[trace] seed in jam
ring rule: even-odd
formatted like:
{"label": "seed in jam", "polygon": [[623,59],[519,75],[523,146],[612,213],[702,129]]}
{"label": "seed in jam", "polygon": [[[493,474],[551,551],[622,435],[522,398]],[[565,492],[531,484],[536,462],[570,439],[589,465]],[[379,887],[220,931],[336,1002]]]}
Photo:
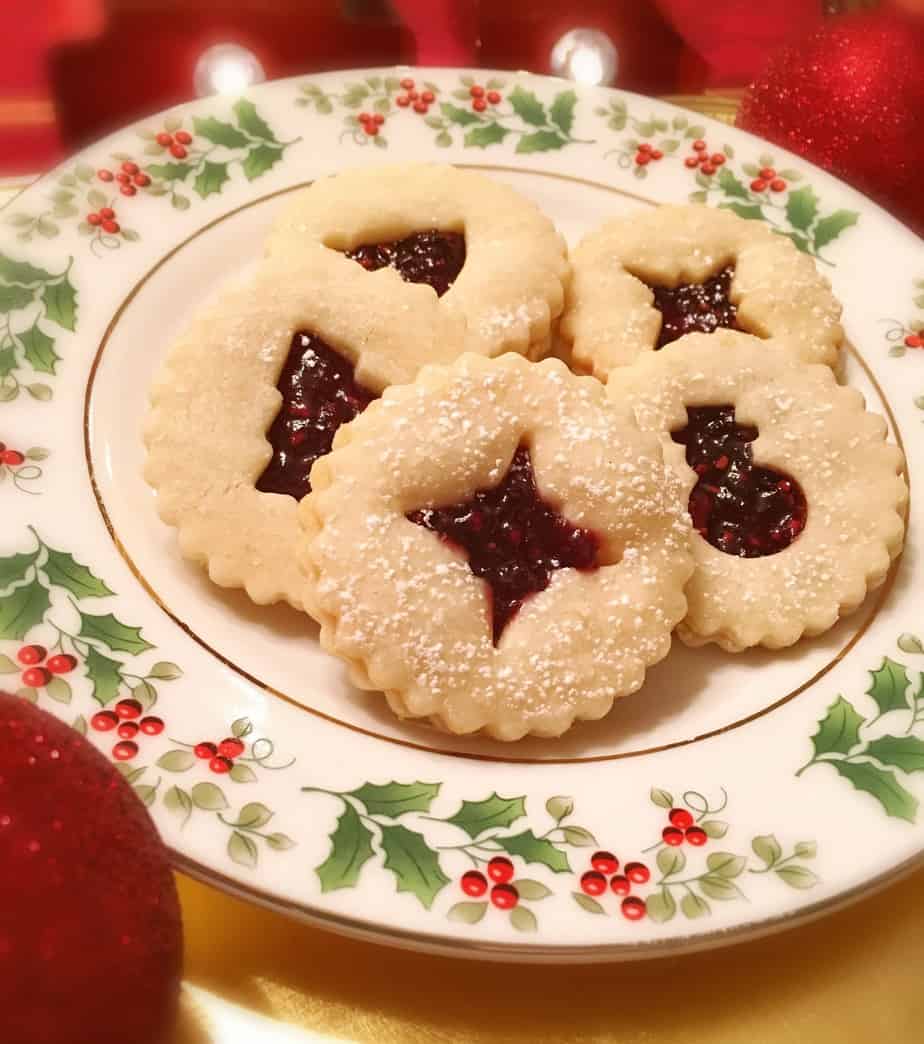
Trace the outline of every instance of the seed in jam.
{"label": "seed in jam", "polygon": [[807,516],[807,505],[803,491],[794,478],[771,469],[753,464],[751,444],[759,434],[757,428],[736,423],[734,406],[687,407],[688,425],[672,434],[672,440],[686,446],[686,462],[698,474],[698,481],[690,495],[688,506],[694,528],[714,547],[728,554],[749,558],[772,555],[788,547],[804,529]]}
{"label": "seed in jam", "polygon": [[660,349],[684,335],[693,332],[713,333],[719,327],[738,329],[736,320],[737,308],[729,299],[729,291],[734,272],[733,266],[728,266],[711,278],[700,284],[682,284],[674,288],[649,284],[654,296],[654,305],[662,313],[662,325],[655,349]]}
{"label": "seed in jam", "polygon": [[519,446],[504,480],[495,487],[478,491],[467,502],[442,508],[425,508],[407,514],[409,520],[438,534],[445,542],[466,552],[472,573],[488,582],[491,595],[493,638],[496,646],[504,629],[528,596],[548,587],[553,572],[564,567],[588,571],[598,568],[599,539],[592,531],[573,526],[542,499],[536,485],[528,447]]}
{"label": "seed in jam", "polygon": [[299,331],[294,335],[277,387],[283,398],[283,403],[267,434],[274,454],[255,486],[261,492],[285,494],[300,500],[310,492],[310,470],[316,460],[330,451],[336,430],[361,412],[377,396],[355,381],[353,365],[318,337],[305,331]]}
{"label": "seed in jam", "polygon": [[432,287],[440,297],[453,285],[465,262],[466,256],[465,238],[463,234],[430,230],[414,233],[400,240],[377,243],[364,244],[346,252],[346,256],[356,261],[370,272],[388,266],[394,267],[406,282],[423,283]]}

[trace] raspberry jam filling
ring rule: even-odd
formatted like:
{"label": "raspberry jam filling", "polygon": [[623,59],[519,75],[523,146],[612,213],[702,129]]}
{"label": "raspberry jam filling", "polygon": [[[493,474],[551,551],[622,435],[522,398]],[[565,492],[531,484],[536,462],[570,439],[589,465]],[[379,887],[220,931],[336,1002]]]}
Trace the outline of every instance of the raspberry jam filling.
{"label": "raspberry jam filling", "polygon": [[654,305],[662,314],[662,325],[656,346],[657,350],[691,332],[713,333],[719,327],[738,329],[736,321],[737,307],[729,300],[729,291],[734,271],[733,266],[728,266],[715,276],[700,284],[682,284],[675,288],[671,288],[648,284],[654,295]]}
{"label": "raspberry jam filling", "polygon": [[440,297],[453,285],[466,260],[466,248],[464,235],[452,232],[441,232],[435,229],[414,233],[402,239],[388,242],[364,244],[346,252],[346,256],[356,261],[370,272],[389,266],[394,267],[406,282],[424,283],[432,287]]}
{"label": "raspberry jam filling", "polygon": [[711,545],[728,554],[749,558],[772,555],[789,546],[805,528],[808,506],[800,486],[792,477],[753,463],[751,442],[759,435],[757,428],[736,423],[734,405],[714,407],[687,407],[688,425],[672,434],[673,440],[686,446],[686,461],[700,477],[690,495],[688,506],[694,527]]}
{"label": "raspberry jam filling", "polygon": [[507,474],[499,485],[475,493],[470,501],[442,508],[425,508],[407,514],[409,520],[436,533],[449,544],[466,552],[472,573],[488,582],[491,594],[493,637],[496,646],[504,629],[528,596],[549,586],[552,572],[563,567],[589,571],[598,568],[599,539],[592,531],[573,526],[542,499],[537,489],[528,448],[521,446],[517,450]]}
{"label": "raspberry jam filling", "polygon": [[294,335],[277,387],[283,398],[283,403],[267,434],[274,454],[255,486],[261,492],[285,494],[299,500],[310,492],[310,470],[316,460],[330,451],[336,430],[361,412],[377,396],[354,380],[354,366],[319,338],[305,331],[299,331]]}

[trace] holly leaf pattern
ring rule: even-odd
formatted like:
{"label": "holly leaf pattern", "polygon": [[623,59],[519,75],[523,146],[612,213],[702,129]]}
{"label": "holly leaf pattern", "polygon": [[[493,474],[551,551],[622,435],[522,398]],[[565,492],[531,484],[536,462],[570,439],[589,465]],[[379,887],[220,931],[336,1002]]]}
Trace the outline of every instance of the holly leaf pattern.
{"label": "holly leaf pattern", "polygon": [[479,923],[483,918],[488,907],[488,902],[460,902],[451,907],[447,914],[447,918],[451,921],[471,925]]}
{"label": "holly leaf pattern", "polygon": [[542,130],[526,135],[520,138],[515,151],[522,154],[560,149],[567,144],[567,140],[557,132],[549,130]]}
{"label": "holly leaf pattern", "polygon": [[242,163],[242,169],[247,180],[252,181],[272,168],[283,156],[283,147],[263,143],[250,149]]}
{"label": "holly leaf pattern", "polygon": [[0,378],[5,377],[16,369],[17,365],[17,361],[14,348],[12,347],[0,349]]}
{"label": "holly leaf pattern", "polygon": [[663,876],[671,876],[683,870],[686,865],[686,857],[684,853],[677,848],[669,847],[665,847],[658,851],[656,859],[658,867]]}
{"label": "holly leaf pattern", "polygon": [[577,96],[574,90],[569,90],[560,93],[556,96],[549,110],[549,120],[560,128],[563,134],[568,135],[573,125],[574,111],[577,100]]}
{"label": "holly leaf pattern", "polygon": [[877,704],[881,716],[893,710],[907,709],[905,694],[909,684],[909,680],[906,669],[903,665],[885,656],[882,665],[879,670],[871,672],[871,685],[867,692]]}
{"label": "holly leaf pattern", "polygon": [[677,909],[676,900],[669,889],[663,889],[649,896],[646,901],[648,916],[657,923],[664,923],[670,920],[675,916]]}
{"label": "holly leaf pattern", "polygon": [[814,245],[817,251],[835,239],[846,229],[856,224],[859,219],[859,213],[845,210],[839,210],[819,220],[814,230]]}
{"label": "holly leaf pattern", "polygon": [[184,817],[184,824],[188,819],[192,812],[193,807],[191,799],[188,793],[178,786],[172,786],[167,791],[164,797],[164,803],[168,811]]}
{"label": "holly leaf pattern", "polygon": [[537,837],[532,830],[528,830],[510,837],[498,837],[494,840],[508,854],[521,857],[526,863],[540,863],[557,873],[562,872],[570,872],[571,868],[566,854],[546,839]]}
{"label": "holly leaf pattern", "polygon": [[899,784],[894,774],[871,763],[836,760],[827,762],[856,788],[869,794],[877,800],[889,816],[904,819],[911,823],[915,821],[918,804],[917,799]]}
{"label": "holly leaf pattern", "polygon": [[829,707],[825,718],[820,721],[818,731],[812,738],[816,757],[829,753],[847,754],[859,741],[859,728],[863,725],[865,720],[843,696],[839,695],[836,701]]}
{"label": "holly leaf pattern", "polygon": [[9,313],[17,311],[30,304],[34,296],[34,290],[17,285],[7,286],[0,284],[0,313]]}
{"label": "holly leaf pattern", "polygon": [[472,128],[464,135],[464,146],[469,147],[477,147],[484,148],[502,142],[510,130],[495,121]]}
{"label": "holly leaf pattern", "polygon": [[459,107],[448,102],[441,102],[440,109],[443,117],[455,124],[462,126],[466,126],[480,122],[478,115],[471,111]]}
{"label": "holly leaf pattern", "polygon": [[146,167],[146,170],[152,178],[170,181],[184,181],[194,168],[194,164],[182,162],[172,162],[163,164],[151,164]]}
{"label": "holly leaf pattern", "polygon": [[650,801],[658,807],[666,809],[672,809],[674,802],[673,797],[671,793],[661,788],[652,788],[649,795]]}
{"label": "holly leaf pattern", "polygon": [[255,868],[258,862],[259,855],[256,845],[252,839],[238,831],[234,831],[230,836],[227,847],[228,854],[232,861],[248,868]]}
{"label": "holly leaf pattern", "polygon": [[601,915],[606,913],[605,908],[596,900],[591,897],[579,892],[571,892],[572,896],[576,903],[584,910],[589,913]]}
{"label": "holly leaf pattern", "polygon": [[495,792],[488,798],[477,802],[463,801],[458,811],[445,821],[465,831],[473,840],[490,828],[506,828],[526,814],[524,797],[502,798]]}
{"label": "holly leaf pattern", "polygon": [[86,675],[91,681],[93,685],[93,697],[101,706],[105,706],[117,696],[123,680],[121,672],[122,664],[102,654],[94,646],[89,646],[85,661]]}
{"label": "holly leaf pattern", "polygon": [[886,735],[869,742],[865,752],[883,764],[895,767],[906,773],[924,771],[924,741],[912,735],[898,737],[890,735]]}
{"label": "holly leaf pattern", "polygon": [[216,145],[221,145],[231,149],[247,146],[249,142],[245,134],[231,124],[220,120],[214,117],[193,117],[193,123],[195,134],[204,138]]}
{"label": "holly leaf pattern", "polygon": [[680,909],[687,918],[692,919],[696,919],[708,915],[711,911],[708,903],[701,897],[689,891],[681,900]]}
{"label": "holly leaf pattern", "polygon": [[77,291],[66,274],[63,279],[57,282],[46,284],[42,296],[42,301],[45,307],[46,318],[63,329],[72,332],[76,329],[77,305]]}
{"label": "holly leaf pattern", "polygon": [[[202,810],[215,812],[222,811],[228,808],[229,804],[222,790],[217,785],[210,782],[200,782],[193,786],[190,794],[192,802],[196,807]],[[239,821],[236,826],[248,825]]]}
{"label": "holly leaf pattern", "polygon": [[395,818],[409,812],[429,812],[432,803],[439,793],[441,784],[416,782],[406,784],[392,782],[385,784],[366,783],[348,794],[361,801],[370,815],[382,815]]}
{"label": "holly leaf pattern", "polygon": [[791,192],[787,201],[786,208],[787,217],[791,226],[796,229],[807,230],[811,226],[818,214],[818,198],[814,190],[809,184],[801,188]]}
{"label": "holly leaf pattern", "polygon": [[703,893],[709,898],[721,901],[733,900],[739,896],[739,890],[730,880],[717,874],[708,874],[700,879],[699,885]]}
{"label": "holly leaf pattern", "polygon": [[20,640],[35,626],[41,623],[50,605],[49,591],[36,578],[31,581],[16,588],[0,599],[0,638]]}
{"label": "holly leaf pattern", "polygon": [[790,887],[802,890],[812,888],[818,883],[819,879],[817,875],[807,868],[795,865],[786,865],[774,871],[779,878]]}
{"label": "holly leaf pattern", "polygon": [[133,655],[137,655],[155,647],[141,637],[141,628],[131,627],[122,623],[112,614],[96,615],[79,611],[81,622],[79,636],[85,638],[102,642],[112,651],[122,651]]}
{"label": "holly leaf pattern", "polygon": [[238,126],[249,135],[274,144],[277,140],[270,127],[259,115],[253,103],[246,99],[240,99],[233,107]]}
{"label": "holly leaf pattern", "polygon": [[734,174],[731,170],[723,166],[720,170],[718,176],[718,184],[725,194],[730,197],[746,200],[750,200],[750,194],[745,186]]}
{"label": "holly leaf pattern", "polygon": [[754,204],[736,203],[723,203],[719,205],[719,209],[727,209],[733,212],[740,217],[746,220],[765,220],[762,208],[758,205]]}
{"label": "holly leaf pattern", "polygon": [[0,252],[0,279],[8,283],[17,283],[27,285],[48,281],[56,278],[49,272],[25,262],[16,262]]}
{"label": "holly leaf pattern", "polygon": [[381,827],[381,844],[386,856],[384,866],[395,875],[398,892],[409,892],[415,895],[425,908],[430,909],[438,893],[449,883],[449,878],[442,872],[437,852],[430,848],[421,834],[410,830],[401,825],[387,825]]}
{"label": "holly leaf pattern", "polygon": [[4,588],[24,577],[38,556],[38,551],[30,553],[18,553],[0,559],[0,588]]}
{"label": "holly leaf pattern", "polygon": [[196,177],[193,185],[194,189],[201,198],[206,198],[210,195],[220,193],[224,184],[229,180],[228,164],[210,161],[206,161]]}
{"label": "holly leaf pattern", "polygon": [[744,871],[746,864],[746,859],[727,852],[712,852],[707,859],[707,866],[710,872],[724,878],[733,878],[739,876]]}
{"label": "holly leaf pattern", "polygon": [[763,835],[753,838],[751,846],[755,854],[769,867],[776,863],[782,857],[782,849],[777,839],[774,835]]}
{"label": "holly leaf pattern", "polygon": [[42,567],[52,585],[62,587],[69,591],[75,598],[100,597],[108,596],[114,593],[104,582],[93,574],[89,568],[77,562],[70,553],[59,551],[49,547],[46,561]]}
{"label": "holly leaf pattern", "polygon": [[353,806],[347,802],[338,820],[336,828],[330,836],[331,851],[327,859],[315,869],[323,893],[355,886],[362,868],[375,853],[371,843],[373,834],[362,822]]}
{"label": "holly leaf pattern", "polygon": [[520,86],[516,86],[508,95],[508,99],[513,109],[524,122],[537,127],[545,126],[547,122],[544,107],[533,92],[526,90]]}
{"label": "holly leaf pattern", "polygon": [[538,929],[538,923],[534,913],[525,906],[517,906],[510,911],[509,919],[512,927],[518,931],[528,933],[535,933]]}
{"label": "holly leaf pattern", "polygon": [[54,350],[55,341],[44,332],[36,319],[32,326],[27,330],[19,334],[25,358],[36,372],[54,375],[55,371],[55,364],[60,358]]}

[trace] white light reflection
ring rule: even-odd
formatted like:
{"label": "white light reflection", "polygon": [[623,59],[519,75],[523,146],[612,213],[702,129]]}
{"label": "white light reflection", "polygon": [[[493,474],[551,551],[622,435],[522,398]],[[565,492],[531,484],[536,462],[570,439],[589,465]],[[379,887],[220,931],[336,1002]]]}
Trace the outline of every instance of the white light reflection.
{"label": "white light reflection", "polygon": [[615,80],[618,69],[618,52],[608,35],[600,30],[576,28],[565,33],[553,46],[550,58],[551,69],[554,74],[586,85],[611,85]]}
{"label": "white light reflection", "polygon": [[265,73],[257,57],[249,50],[237,44],[217,44],[204,51],[197,61],[194,73],[194,86],[197,96],[240,93],[248,87],[265,79]]}

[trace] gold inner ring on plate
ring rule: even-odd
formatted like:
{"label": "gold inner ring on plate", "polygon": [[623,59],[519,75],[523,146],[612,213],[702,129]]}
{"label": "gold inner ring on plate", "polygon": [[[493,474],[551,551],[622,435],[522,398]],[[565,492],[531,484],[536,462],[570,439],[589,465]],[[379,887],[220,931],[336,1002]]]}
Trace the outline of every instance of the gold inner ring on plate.
{"label": "gold inner ring on plate", "polygon": [[[108,324],[92,363],[86,387],[84,409],[84,448],[91,487],[107,531],[130,571],[161,610],[192,639],[224,665],[264,691],[308,713],[357,733],[407,748],[444,756],[489,762],[533,764],[573,764],[612,761],[642,756],[685,746],[726,733],[760,719],[810,688],[843,660],[869,628],[884,604],[894,584],[901,558],[894,562],[885,581],[879,589],[869,616],[832,659],[806,681],[759,711],[712,730],[666,744],[616,753],[573,757],[518,757],[448,750],[388,735],[356,725],[314,708],[266,683],[225,656],[197,634],[193,627],[170,609],[138,568],[114,528],[97,482],[90,447],[89,423],[92,394],[97,372],[107,345],[124,312],[151,277],[191,242],[212,228],[241,212],[273,198],[299,190],[310,185],[308,181],[254,199],[211,221],[166,253],[132,288]],[[650,204],[651,200],[590,179],[512,166],[461,163],[455,165],[480,170],[535,175],[590,186]],[[879,383],[859,352],[847,342],[846,348],[857,361],[878,394],[899,447],[904,454],[904,445],[895,417]],[[906,524],[910,508],[910,480],[905,466],[902,473],[909,485],[909,499],[905,514]]]}

